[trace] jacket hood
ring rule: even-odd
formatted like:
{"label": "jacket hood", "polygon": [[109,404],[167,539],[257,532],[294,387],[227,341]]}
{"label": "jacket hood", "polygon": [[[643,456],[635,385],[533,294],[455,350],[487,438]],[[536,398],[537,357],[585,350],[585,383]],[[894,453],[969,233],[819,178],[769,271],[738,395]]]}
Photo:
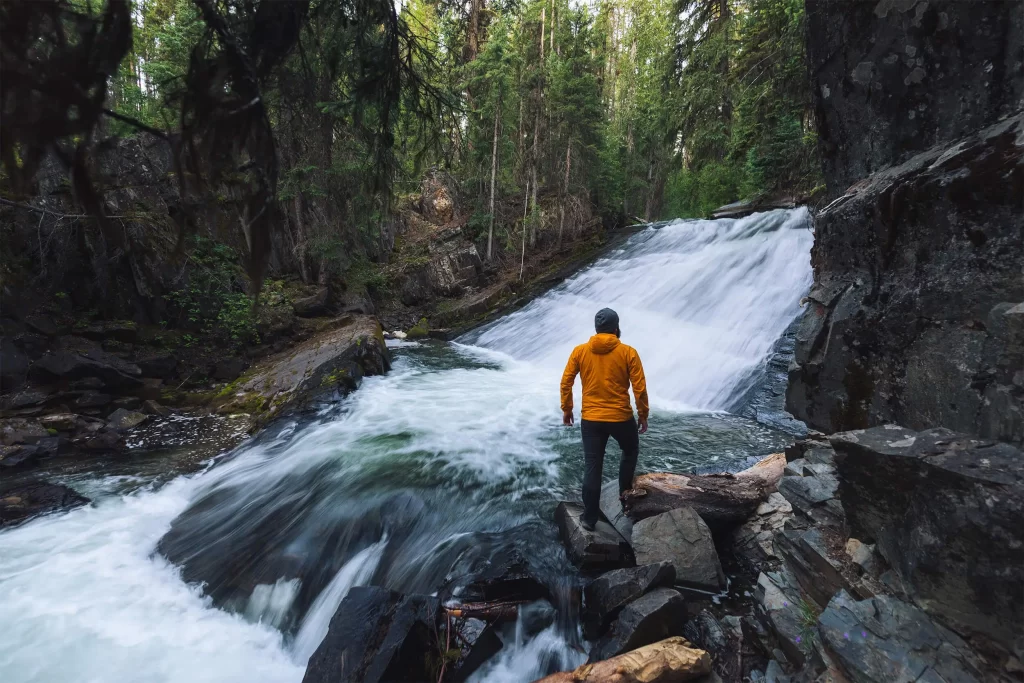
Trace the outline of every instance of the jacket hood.
{"label": "jacket hood", "polygon": [[595,353],[601,355],[609,353],[615,349],[620,343],[620,339],[613,334],[603,333],[599,333],[592,336],[589,341],[589,347]]}

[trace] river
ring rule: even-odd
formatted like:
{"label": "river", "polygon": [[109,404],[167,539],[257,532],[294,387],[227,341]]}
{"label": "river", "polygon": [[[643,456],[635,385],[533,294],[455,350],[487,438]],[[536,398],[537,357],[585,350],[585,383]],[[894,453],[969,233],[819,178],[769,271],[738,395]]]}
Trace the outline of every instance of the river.
{"label": "river", "polygon": [[[393,342],[394,369],[386,376],[370,378],[340,405],[326,407],[315,419],[280,423],[193,474],[158,477],[150,463],[135,473],[77,472],[64,480],[95,501],[92,505],[0,532],[0,680],[10,683],[80,681],[301,682],[305,666],[348,587],[373,584],[408,592],[432,593],[471,575],[476,565],[516,548],[552,586],[570,585],[577,579],[562,550],[552,520],[556,501],[577,495],[582,462],[578,428],[560,426],[558,379],[570,348],[590,337],[595,310],[610,305],[620,314],[623,341],[637,348],[645,365],[652,407],[650,432],[641,439],[640,471],[736,466],[748,458],[777,450],[793,438],[781,430],[737,415],[743,397],[762,379],[769,354],[799,311],[799,302],[811,283],[809,218],[804,208],[720,221],[678,221],[637,232],[620,247],[530,305],[450,344]],[[473,678],[480,681],[529,681],[555,668],[575,666],[585,660],[578,632],[561,620],[536,635],[509,631],[505,648]],[[617,447],[610,445],[605,476],[615,476]]]}

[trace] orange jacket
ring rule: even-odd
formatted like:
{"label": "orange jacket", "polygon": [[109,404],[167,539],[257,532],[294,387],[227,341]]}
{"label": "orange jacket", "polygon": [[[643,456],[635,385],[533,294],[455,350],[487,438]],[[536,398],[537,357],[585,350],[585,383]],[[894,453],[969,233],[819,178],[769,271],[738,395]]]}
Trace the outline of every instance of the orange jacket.
{"label": "orange jacket", "polygon": [[572,388],[577,374],[581,375],[583,393],[582,420],[601,422],[623,422],[634,417],[628,392],[631,384],[640,419],[647,418],[649,411],[645,377],[640,359],[635,349],[622,343],[614,334],[600,333],[593,335],[587,343],[576,346],[570,356],[561,380],[561,407],[564,413],[573,409]]}

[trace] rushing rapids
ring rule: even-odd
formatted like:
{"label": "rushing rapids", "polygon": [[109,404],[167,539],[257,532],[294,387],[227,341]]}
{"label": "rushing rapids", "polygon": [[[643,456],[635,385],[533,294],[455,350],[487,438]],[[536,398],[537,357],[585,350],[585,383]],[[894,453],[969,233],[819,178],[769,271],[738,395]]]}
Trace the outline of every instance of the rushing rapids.
{"label": "rushing rapids", "polygon": [[550,520],[556,500],[576,495],[582,463],[577,430],[560,426],[558,377],[570,347],[589,337],[595,310],[611,305],[621,316],[624,341],[637,347],[645,364],[652,402],[651,431],[641,442],[640,470],[726,466],[779,447],[787,438],[776,429],[726,413],[758,382],[775,344],[799,310],[798,302],[812,281],[808,255],[812,238],[805,209],[717,221],[680,221],[634,234],[623,246],[525,308],[451,344],[395,344],[393,372],[370,379],[340,406],[328,407],[311,423],[281,423],[200,472],[169,481],[77,474],[71,483],[97,503],[0,533],[0,621],[7,626],[0,642],[0,680],[15,682],[93,680],[202,681],[298,681],[342,599],[352,585],[379,585],[405,592],[442,593],[471,578],[483,562],[517,550],[545,580],[564,617],[539,633],[509,630],[504,648],[473,680],[527,681],[586,659],[565,588],[575,580]]}

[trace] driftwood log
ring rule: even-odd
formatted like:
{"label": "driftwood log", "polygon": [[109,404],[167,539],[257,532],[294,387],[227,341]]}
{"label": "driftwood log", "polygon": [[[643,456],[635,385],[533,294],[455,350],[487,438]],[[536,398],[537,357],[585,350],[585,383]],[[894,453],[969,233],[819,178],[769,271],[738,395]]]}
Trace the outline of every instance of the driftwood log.
{"label": "driftwood log", "polygon": [[681,507],[692,507],[714,533],[728,530],[746,521],[777,487],[786,463],[785,454],[777,453],[766,457],[750,468],[734,474],[688,475],[665,473],[648,473],[636,477],[632,489],[625,494],[627,516],[634,522]]}
{"label": "driftwood log", "polygon": [[444,611],[448,616],[455,618],[475,618],[487,621],[513,621],[518,617],[519,602],[493,602],[491,603],[467,603],[442,607]]}
{"label": "driftwood log", "polygon": [[680,637],[672,637],[606,660],[581,666],[573,671],[554,673],[534,683],[673,683],[699,679],[711,673],[711,657],[706,651],[692,648],[689,642]]}

